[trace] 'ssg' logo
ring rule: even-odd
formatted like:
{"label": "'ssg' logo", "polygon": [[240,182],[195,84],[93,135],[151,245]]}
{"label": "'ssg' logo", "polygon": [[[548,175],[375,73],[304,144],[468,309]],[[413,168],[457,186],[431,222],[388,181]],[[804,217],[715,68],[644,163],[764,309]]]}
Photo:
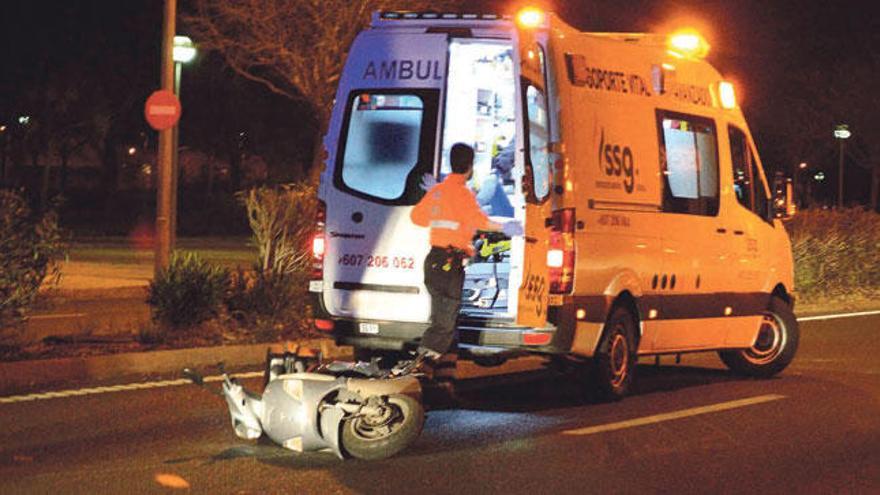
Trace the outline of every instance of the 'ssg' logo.
{"label": "'ssg' logo", "polygon": [[634,163],[633,153],[629,147],[605,142],[604,128],[600,138],[598,162],[600,169],[609,177],[622,177],[622,183],[624,188],[627,193],[632,193],[635,188],[635,176],[637,173]]}

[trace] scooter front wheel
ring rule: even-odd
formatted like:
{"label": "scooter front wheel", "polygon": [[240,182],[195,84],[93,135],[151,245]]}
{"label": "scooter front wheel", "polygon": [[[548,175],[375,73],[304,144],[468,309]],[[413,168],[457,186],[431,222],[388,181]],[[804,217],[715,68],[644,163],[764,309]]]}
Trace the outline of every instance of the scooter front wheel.
{"label": "scooter front wheel", "polygon": [[342,426],[342,448],[353,457],[366,460],[376,460],[388,458],[408,447],[420,434],[424,423],[424,409],[418,400],[407,395],[397,394],[387,397],[377,413],[373,414],[355,416],[346,420]]}

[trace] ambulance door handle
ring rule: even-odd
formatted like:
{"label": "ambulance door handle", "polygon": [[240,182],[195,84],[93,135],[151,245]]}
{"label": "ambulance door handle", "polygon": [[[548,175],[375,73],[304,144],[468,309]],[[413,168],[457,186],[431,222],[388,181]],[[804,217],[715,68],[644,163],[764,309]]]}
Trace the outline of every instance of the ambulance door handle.
{"label": "ambulance door handle", "polygon": [[727,231],[727,229],[725,228],[717,228],[716,231],[719,234],[725,234]]}
{"label": "ambulance door handle", "polygon": [[538,239],[534,237],[526,236],[524,238],[527,243],[533,244],[538,242]]}
{"label": "ambulance door handle", "polygon": [[744,235],[744,231],[740,230],[736,230],[732,233],[734,233],[734,235],[740,236]]}

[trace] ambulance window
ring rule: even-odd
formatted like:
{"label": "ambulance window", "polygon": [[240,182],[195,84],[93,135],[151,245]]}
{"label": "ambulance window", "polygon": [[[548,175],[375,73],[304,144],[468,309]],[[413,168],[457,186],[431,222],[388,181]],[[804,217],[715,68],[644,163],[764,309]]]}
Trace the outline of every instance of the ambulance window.
{"label": "ambulance window", "polygon": [[755,206],[753,211],[759,216],[764,219],[767,220],[771,218],[771,213],[769,207],[769,202],[766,191],[765,185],[758,168],[758,163],[754,156],[750,151],[753,179],[755,186]]}
{"label": "ambulance window", "polygon": [[529,84],[525,93],[528,118],[527,146],[528,152],[528,162],[531,166],[534,195],[537,200],[542,201],[548,195],[550,188],[550,173],[548,147],[549,134],[548,115],[545,95],[541,90]]}
{"label": "ambulance window", "polygon": [[757,160],[749,144],[747,136],[742,130],[731,126],[729,132],[734,185],[734,192],[739,203],[765,220],[770,219],[769,202],[765,186],[760,173]]}
{"label": "ambulance window", "polygon": [[719,181],[717,153],[717,140],[714,123],[710,120],[697,117],[663,112],[658,112],[661,135],[661,151],[665,178],[664,211],[714,216],[718,211]]}
{"label": "ambulance window", "polygon": [[736,128],[730,127],[729,132],[734,188],[734,192],[738,202],[748,209],[752,210],[752,201],[753,187],[751,177],[751,169],[750,162],[751,158],[746,137],[744,133]]}
{"label": "ambulance window", "polygon": [[[434,95],[386,91],[374,93],[354,93],[350,100],[346,125],[341,138],[343,144],[341,165],[337,167],[335,180],[338,185],[359,195],[397,204],[414,204],[418,199],[419,194],[417,173],[413,173],[419,163],[427,163],[425,172],[430,172],[430,156],[433,151],[433,128],[430,123],[434,118],[425,118],[427,114],[436,115],[436,111],[426,107],[436,105]],[[426,105],[426,97],[431,101],[431,105]]]}

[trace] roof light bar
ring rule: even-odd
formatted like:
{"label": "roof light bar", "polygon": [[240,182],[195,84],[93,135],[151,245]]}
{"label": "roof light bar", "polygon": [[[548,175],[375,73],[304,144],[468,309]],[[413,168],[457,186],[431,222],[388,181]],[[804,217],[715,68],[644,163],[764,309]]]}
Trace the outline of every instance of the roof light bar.
{"label": "roof light bar", "polygon": [[402,20],[425,19],[434,19],[453,20],[457,19],[470,20],[484,20],[489,21],[509,19],[509,16],[503,16],[496,13],[465,13],[443,12],[426,11],[422,12],[406,11],[381,11],[378,18],[385,20]]}
{"label": "roof light bar", "polygon": [[697,31],[690,29],[684,29],[676,32],[669,36],[667,42],[670,55],[680,57],[705,58],[710,50],[710,46],[706,40]]}
{"label": "roof light bar", "polygon": [[543,11],[536,8],[528,7],[520,11],[517,15],[517,21],[522,27],[529,28],[534,28],[544,24],[546,17],[545,13]]}
{"label": "roof light bar", "polygon": [[734,109],[737,105],[737,101],[733,84],[727,81],[721,81],[719,84],[719,97],[722,108],[727,109]]}

